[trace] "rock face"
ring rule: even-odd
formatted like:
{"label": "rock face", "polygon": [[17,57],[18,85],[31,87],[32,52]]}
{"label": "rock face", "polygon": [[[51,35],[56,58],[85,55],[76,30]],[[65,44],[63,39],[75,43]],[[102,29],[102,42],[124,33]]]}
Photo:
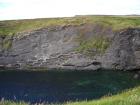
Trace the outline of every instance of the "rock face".
{"label": "rock face", "polygon": [[[25,33],[21,33],[17,36],[10,39],[12,43],[11,47],[7,49],[3,48],[3,43],[5,39],[1,38],[0,39],[0,67],[4,67],[22,69],[43,68],[53,69],[51,68],[61,69],[84,70],[95,70],[103,68],[104,69],[130,70],[139,69],[140,69],[140,29],[128,29],[122,30],[119,32],[114,32],[109,28],[105,28],[99,25],[83,25],[79,26],[59,26],[47,28],[40,29],[35,31]],[[78,52],[75,50],[79,45],[79,43],[75,40],[81,31],[85,34],[87,38],[89,38],[96,35],[101,35],[101,34],[107,37],[111,40],[111,42],[105,53],[101,54],[97,54],[93,56],[92,57]]]}
{"label": "rock face", "polygon": [[116,36],[114,36],[113,42],[109,49],[107,50],[105,55],[102,58],[102,67],[105,68],[111,69],[128,70],[136,70],[140,69],[140,29],[134,29],[128,28],[130,29],[123,30],[117,33]]}

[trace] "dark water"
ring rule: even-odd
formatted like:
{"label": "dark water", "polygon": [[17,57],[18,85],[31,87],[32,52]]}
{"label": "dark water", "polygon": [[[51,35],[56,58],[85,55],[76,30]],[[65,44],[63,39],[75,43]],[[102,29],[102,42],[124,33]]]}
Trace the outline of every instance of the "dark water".
{"label": "dark water", "polygon": [[54,71],[38,71],[34,72],[24,71],[1,71],[0,74],[0,98],[17,101],[23,101],[33,103],[39,103],[44,102],[55,103],[55,102],[59,103],[67,101],[86,100],[96,99],[110,94],[115,94],[122,91],[126,89],[132,88],[136,86],[140,85],[140,80],[136,79],[133,78],[133,77],[135,73],[131,72],[125,72],[105,71]]}

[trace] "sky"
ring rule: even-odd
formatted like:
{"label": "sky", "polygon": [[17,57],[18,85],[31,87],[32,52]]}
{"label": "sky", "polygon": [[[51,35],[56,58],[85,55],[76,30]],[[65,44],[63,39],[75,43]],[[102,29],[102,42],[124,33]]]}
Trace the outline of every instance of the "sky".
{"label": "sky", "polygon": [[61,17],[69,17],[77,15],[118,15],[138,14],[140,15],[140,0],[0,0],[0,20],[22,19],[39,18]]}

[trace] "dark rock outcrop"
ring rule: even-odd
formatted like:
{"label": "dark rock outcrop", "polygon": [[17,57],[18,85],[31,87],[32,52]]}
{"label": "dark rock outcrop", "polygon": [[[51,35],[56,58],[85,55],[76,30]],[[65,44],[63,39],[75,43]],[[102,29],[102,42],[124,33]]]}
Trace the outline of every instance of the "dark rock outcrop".
{"label": "dark rock outcrop", "polygon": [[115,35],[113,41],[111,42],[113,42],[109,49],[107,50],[105,54],[102,58],[102,67],[105,68],[111,69],[128,70],[136,70],[140,69],[140,29],[134,28],[136,29],[128,28],[130,29],[126,29],[119,32]]}
{"label": "dark rock outcrop", "polygon": [[[82,70],[95,70],[103,68],[104,69],[130,70],[139,69],[140,69],[140,29],[137,28],[133,29],[132,28],[128,29],[122,30],[119,32],[114,32],[109,28],[104,29],[104,28],[100,26],[88,25],[83,25],[79,26],[62,26],[46,28],[40,29],[32,32],[24,33],[18,33],[21,35],[16,35],[18,36],[12,38],[12,45],[8,50],[3,48],[2,44],[0,44],[0,66],[2,67],[13,68],[24,69],[41,68],[41,67],[45,68],[70,69],[75,70],[73,69]],[[97,54],[92,57],[76,52],[75,49],[80,45],[75,40],[81,29],[84,34],[89,38],[95,35],[104,35],[112,40],[109,46],[104,54]],[[0,39],[0,43],[3,43],[3,39],[1,37]]]}

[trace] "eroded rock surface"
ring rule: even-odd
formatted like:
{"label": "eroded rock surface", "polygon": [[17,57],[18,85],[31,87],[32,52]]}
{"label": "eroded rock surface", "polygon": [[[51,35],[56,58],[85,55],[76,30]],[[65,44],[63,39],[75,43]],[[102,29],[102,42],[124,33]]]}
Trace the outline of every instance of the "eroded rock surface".
{"label": "eroded rock surface", "polygon": [[130,29],[123,30],[119,32],[115,35],[113,41],[111,42],[113,42],[109,49],[106,52],[102,59],[103,63],[102,61],[102,67],[105,68],[111,69],[128,70],[140,69],[140,29],[134,29],[128,28]]}
{"label": "eroded rock surface", "polygon": [[[140,69],[140,29],[134,28],[136,29],[132,29],[132,28],[119,31],[120,32],[113,32],[110,28],[106,28],[106,29],[100,26],[88,25],[82,25],[80,26],[58,26],[49,28],[45,28],[37,30],[32,32],[24,33],[18,33],[21,34],[21,35],[12,38],[12,46],[8,49],[3,49],[3,47],[1,43],[0,46],[0,67],[16,68],[21,69],[28,69],[41,67],[46,68],[50,68],[80,70],[95,70],[103,68],[104,69],[130,70],[139,69]],[[79,43],[75,40],[79,34],[81,32],[86,35],[87,38],[94,37],[92,36],[99,35],[104,35],[109,38],[111,42],[105,53],[101,54],[95,54],[94,56],[90,56],[80,53],[75,50],[79,45]],[[0,39],[0,43],[4,42],[2,38],[1,37]]]}

